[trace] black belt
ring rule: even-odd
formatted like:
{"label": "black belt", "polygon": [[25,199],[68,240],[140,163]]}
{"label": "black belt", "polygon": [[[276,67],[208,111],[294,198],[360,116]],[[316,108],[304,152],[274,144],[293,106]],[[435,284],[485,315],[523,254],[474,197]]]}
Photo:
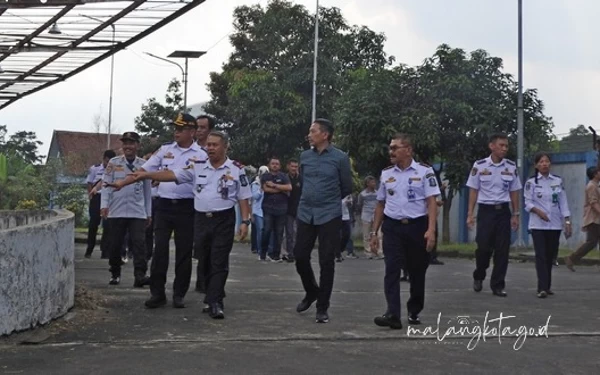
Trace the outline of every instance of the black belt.
{"label": "black belt", "polygon": [[161,197],[158,198],[159,202],[164,203],[176,205],[179,204],[189,204],[191,201],[193,204],[194,199],[193,198],[181,199],[176,199],[160,198]]}
{"label": "black belt", "polygon": [[508,202],[504,202],[506,203],[494,204],[484,204],[480,203],[479,206],[480,209],[497,210],[507,209],[509,208],[508,204],[509,206]]}
{"label": "black belt", "polygon": [[235,210],[233,207],[232,208],[220,211],[206,212],[201,212],[197,211],[197,214],[208,218],[215,218],[224,216],[231,215],[232,211],[234,212]]}
{"label": "black belt", "polygon": [[396,222],[404,225],[413,224],[420,222],[424,220],[427,220],[427,215],[422,216],[417,218],[413,218],[395,219],[391,218],[387,216],[385,216],[385,218],[394,222]]}

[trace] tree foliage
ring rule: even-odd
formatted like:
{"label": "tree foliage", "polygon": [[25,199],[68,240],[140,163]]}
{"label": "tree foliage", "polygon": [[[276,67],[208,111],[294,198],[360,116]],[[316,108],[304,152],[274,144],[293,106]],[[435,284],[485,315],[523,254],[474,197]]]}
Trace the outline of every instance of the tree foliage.
{"label": "tree foliage", "polygon": [[[502,60],[479,49],[468,54],[462,50],[442,44],[423,64],[415,68],[399,67],[388,70],[359,69],[350,73],[344,94],[336,103],[336,120],[343,134],[342,145],[353,155],[361,155],[359,170],[365,172],[375,172],[389,162],[386,147],[393,132],[403,132],[412,135],[414,148],[417,159],[430,164],[436,162],[440,166],[435,170],[438,175],[443,173],[448,184],[445,214],[449,212],[452,197],[463,186],[473,162],[488,155],[488,137],[493,133],[501,132],[510,136],[512,146],[508,157],[516,157],[517,117],[517,85],[512,76],[503,72]],[[544,114],[544,103],[538,98],[536,90],[526,90],[524,94],[525,146],[527,155],[542,150],[550,150],[554,138],[552,134],[552,120]]]}
{"label": "tree foliage", "polygon": [[172,79],[169,83],[165,97],[165,104],[161,103],[155,97],[148,99],[146,103],[142,105],[142,113],[134,119],[136,131],[142,136],[142,153],[146,153],[152,151],[155,144],[161,144],[173,140],[173,128],[169,125],[183,108],[183,96],[181,92],[181,83],[176,79]]}
{"label": "tree foliage", "polygon": [[[235,146],[234,156],[248,164],[259,164],[273,154],[283,157],[296,155],[301,148],[308,145],[304,142],[310,122],[312,89],[314,28],[314,16],[303,6],[280,0],[273,0],[265,9],[259,5],[238,7],[234,12],[234,32],[230,38],[234,51],[220,73],[212,73],[208,87],[211,93],[211,100],[205,110],[216,116],[230,134]],[[363,27],[349,25],[338,8],[322,8],[320,15],[319,52],[318,106],[317,111],[319,117],[333,117],[334,102],[342,93],[345,72],[359,68],[382,69],[393,61],[383,50],[385,36]]]}
{"label": "tree foliage", "polygon": [[13,134],[6,141],[7,131],[7,125],[0,125],[0,153],[7,155],[13,155],[21,159],[25,162],[34,164],[43,161],[44,156],[38,154],[39,150],[38,149],[42,144],[42,142],[38,140],[35,132],[29,131],[19,131]]}

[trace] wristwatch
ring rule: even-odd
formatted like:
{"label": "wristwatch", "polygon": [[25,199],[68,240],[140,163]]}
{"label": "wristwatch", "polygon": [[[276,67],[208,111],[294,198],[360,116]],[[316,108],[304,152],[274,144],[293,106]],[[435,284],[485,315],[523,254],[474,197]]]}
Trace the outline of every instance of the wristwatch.
{"label": "wristwatch", "polygon": [[251,221],[249,220],[243,220],[242,219],[241,224],[246,224],[248,227],[251,223]]}

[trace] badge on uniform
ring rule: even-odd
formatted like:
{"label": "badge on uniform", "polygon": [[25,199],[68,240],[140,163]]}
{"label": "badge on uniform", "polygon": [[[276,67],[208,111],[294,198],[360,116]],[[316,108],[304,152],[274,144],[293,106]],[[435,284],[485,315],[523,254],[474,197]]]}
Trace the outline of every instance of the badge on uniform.
{"label": "badge on uniform", "polygon": [[476,176],[476,175],[478,171],[479,170],[475,167],[473,167],[471,174],[472,176]]}
{"label": "badge on uniform", "polygon": [[413,189],[411,188],[409,188],[408,192],[407,190],[407,195],[409,200],[414,200],[415,198],[415,194]]}
{"label": "badge on uniform", "polygon": [[431,187],[435,187],[437,186],[437,182],[435,178],[434,177],[430,177],[432,178],[429,178],[429,186]]}
{"label": "badge on uniform", "polygon": [[553,204],[557,204],[558,202],[558,193],[554,192],[553,191],[552,198],[552,202]]}
{"label": "badge on uniform", "polygon": [[248,185],[248,183],[247,176],[244,174],[242,174],[238,177],[240,178],[240,182],[241,186],[245,186],[244,187]]}
{"label": "badge on uniform", "polygon": [[393,196],[395,193],[396,192],[392,189],[388,189],[387,192],[390,196]]}
{"label": "badge on uniform", "polygon": [[542,193],[540,192],[538,192],[537,195],[538,198],[542,198]]}
{"label": "badge on uniform", "polygon": [[525,187],[526,191],[529,191],[531,188],[531,183],[529,182],[527,182]]}
{"label": "badge on uniform", "polygon": [[203,186],[201,185],[197,185],[196,190],[198,193],[201,193],[202,189],[203,191]]}

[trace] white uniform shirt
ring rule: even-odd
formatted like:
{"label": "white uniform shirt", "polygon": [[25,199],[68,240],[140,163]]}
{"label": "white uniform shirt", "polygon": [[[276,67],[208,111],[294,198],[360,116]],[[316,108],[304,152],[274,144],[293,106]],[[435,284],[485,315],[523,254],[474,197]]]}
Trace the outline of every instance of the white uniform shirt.
{"label": "white uniform shirt", "polygon": [[[149,159],[142,167],[145,171],[170,170],[182,169],[198,160],[206,160],[208,156],[204,150],[195,142],[187,149],[179,147],[176,142],[164,144],[154,155],[152,155]],[[174,182],[160,182],[158,189],[158,195],[160,198],[173,199],[190,199],[194,198],[194,187],[192,183],[187,183],[177,184]]]}
{"label": "white uniform shirt", "polygon": [[426,199],[432,196],[439,196],[440,192],[434,172],[431,167],[418,163],[413,159],[411,165],[403,171],[397,166],[391,166],[383,170],[381,174],[381,183],[377,193],[377,201],[385,201],[384,215],[395,220],[418,218],[427,214],[427,208]]}
{"label": "white uniform shirt", "polygon": [[216,169],[212,166],[209,160],[202,160],[196,161],[185,168],[178,169],[174,170],[178,184],[185,184],[192,183],[194,187],[195,202],[194,202],[195,210],[199,212],[214,212],[223,211],[234,207],[238,201],[252,198],[251,188],[243,167],[240,163],[227,158],[224,164],[220,167]]}
{"label": "white uniform shirt", "polygon": [[87,183],[92,185],[92,187],[95,187],[97,192],[101,191],[102,184],[97,182],[101,180],[102,180],[104,173],[105,169],[102,163],[101,164],[93,165],[93,166],[89,168],[88,175],[86,181]]}
{"label": "white uniform shirt", "polygon": [[[529,213],[529,229],[550,230],[561,230],[563,227],[564,218],[571,215],[568,205],[565,191],[562,179],[558,176],[550,174],[546,177],[538,173],[537,184],[534,176],[528,180],[525,185],[524,192],[525,208]],[[551,221],[548,222],[544,221],[536,214],[530,211],[534,208],[539,209],[545,213]]]}
{"label": "white uniform shirt", "polygon": [[466,185],[470,188],[478,190],[477,204],[493,205],[510,202],[510,192],[520,190],[522,187],[515,163],[508,159],[504,159],[497,164],[493,163],[491,157],[475,162],[472,169]]}

